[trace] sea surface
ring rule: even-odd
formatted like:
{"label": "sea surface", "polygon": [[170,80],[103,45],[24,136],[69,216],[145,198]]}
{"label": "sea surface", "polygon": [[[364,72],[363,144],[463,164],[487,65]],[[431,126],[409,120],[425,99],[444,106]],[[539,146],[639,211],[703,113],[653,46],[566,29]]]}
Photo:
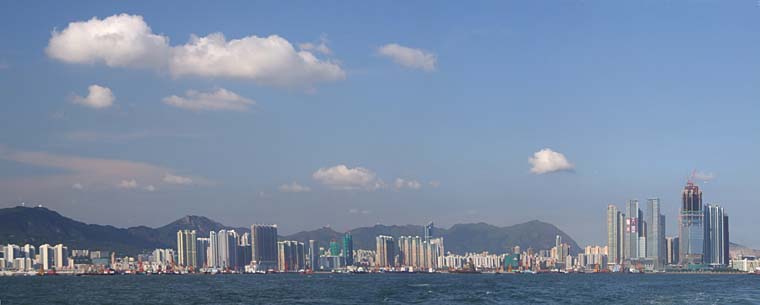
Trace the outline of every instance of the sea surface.
{"label": "sea surface", "polygon": [[273,275],[229,275],[141,276],[96,276],[0,277],[0,305],[29,304],[209,304],[760,304],[760,276],[740,275],[618,274],[540,274],[534,275],[458,274],[277,274]]}

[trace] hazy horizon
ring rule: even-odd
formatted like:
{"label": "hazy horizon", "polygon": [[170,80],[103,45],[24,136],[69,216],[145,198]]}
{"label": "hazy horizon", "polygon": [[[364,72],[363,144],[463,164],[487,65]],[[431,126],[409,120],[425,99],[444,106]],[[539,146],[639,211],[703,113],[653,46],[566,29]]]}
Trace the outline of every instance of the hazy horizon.
{"label": "hazy horizon", "polygon": [[395,2],[379,3],[306,2],[290,3],[241,1],[187,5],[184,1],[152,2],[1,2],[0,53],[0,208],[39,203],[77,221],[123,227],[164,225],[186,215],[204,216],[231,227],[274,222],[287,234],[329,226],[338,231],[377,224],[434,224],[447,228],[456,223],[484,222],[502,227],[539,219],[557,226],[581,245],[606,244],[606,207],[613,203],[623,210],[628,199],[638,199],[645,210],[647,198],[660,197],[668,236],[676,235],[681,192],[692,171],[704,194],[704,203],[720,203],[730,217],[731,241],[760,249],[760,238],[753,233],[760,206],[753,191],[760,178],[760,89],[760,5],[755,1],[572,1]]}

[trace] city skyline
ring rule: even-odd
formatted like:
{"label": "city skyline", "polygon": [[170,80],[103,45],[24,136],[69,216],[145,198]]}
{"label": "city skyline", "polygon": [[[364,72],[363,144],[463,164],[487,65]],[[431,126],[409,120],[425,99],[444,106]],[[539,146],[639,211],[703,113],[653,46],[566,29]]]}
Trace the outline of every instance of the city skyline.
{"label": "city skyline", "polygon": [[555,224],[581,244],[606,243],[604,207],[614,203],[624,212],[629,201],[638,198],[640,210],[646,210],[649,198],[658,198],[667,237],[678,236],[683,183],[693,169],[706,203],[716,203],[730,212],[731,241],[760,249],[760,237],[751,233],[760,208],[752,191],[759,178],[760,150],[756,83],[760,82],[755,56],[760,51],[758,9],[756,2],[669,2],[611,3],[607,1],[442,3],[302,4],[231,2],[221,6],[166,1],[161,9],[148,2],[112,3],[61,3],[50,1],[35,7],[16,2],[0,3],[1,40],[11,42],[0,46],[0,122],[0,207],[41,204],[86,222],[126,227],[163,225],[181,215],[204,215],[230,226],[247,227],[252,223],[277,223],[284,235],[329,225],[339,231],[377,224],[421,224],[431,221],[444,228],[459,223],[485,222],[503,227],[536,219]]}

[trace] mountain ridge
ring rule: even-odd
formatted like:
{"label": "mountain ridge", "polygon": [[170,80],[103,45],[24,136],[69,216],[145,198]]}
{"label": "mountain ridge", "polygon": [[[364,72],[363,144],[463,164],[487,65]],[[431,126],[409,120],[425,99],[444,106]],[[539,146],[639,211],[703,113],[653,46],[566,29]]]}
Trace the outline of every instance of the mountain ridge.
{"label": "mountain ridge", "polygon": [[[197,230],[197,237],[206,237],[210,231],[217,231],[223,229],[233,229],[242,234],[251,230],[247,228],[226,226],[205,216],[186,215],[166,225],[153,228],[144,225],[124,228],[107,225],[89,224],[65,217],[57,212],[43,207],[19,207],[0,209],[0,243],[31,244],[38,246],[45,243],[53,244],[62,243],[72,249],[83,248],[97,250],[111,250],[126,254],[132,255],[158,248],[175,248],[177,230],[186,229]],[[517,245],[524,249],[532,246],[535,250],[548,249],[554,245],[554,236],[559,235],[571,246],[571,253],[578,253],[581,249],[571,237],[552,224],[536,220],[523,223],[501,227],[482,222],[474,223],[456,224],[448,228],[434,227],[434,236],[444,237],[444,244],[447,250],[458,253],[487,251],[493,253],[510,252],[512,247]],[[355,249],[374,249],[376,235],[405,236],[422,236],[424,231],[422,225],[378,225],[351,229]],[[320,245],[326,247],[332,239],[340,242],[344,232],[340,232],[328,227],[313,229],[279,237],[283,239],[307,242],[311,239],[318,241]]]}

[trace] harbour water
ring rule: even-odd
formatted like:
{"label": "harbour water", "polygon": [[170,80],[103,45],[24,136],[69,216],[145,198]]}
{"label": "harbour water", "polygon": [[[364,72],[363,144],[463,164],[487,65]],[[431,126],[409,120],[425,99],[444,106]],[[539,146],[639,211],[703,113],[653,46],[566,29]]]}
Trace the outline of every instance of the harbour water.
{"label": "harbour water", "polygon": [[44,304],[165,304],[169,305],[208,304],[611,304],[760,304],[760,276],[740,275],[652,274],[548,274],[526,275],[465,274],[275,274],[269,275],[100,276],[0,277],[0,300],[2,305],[31,304],[39,305]]}

